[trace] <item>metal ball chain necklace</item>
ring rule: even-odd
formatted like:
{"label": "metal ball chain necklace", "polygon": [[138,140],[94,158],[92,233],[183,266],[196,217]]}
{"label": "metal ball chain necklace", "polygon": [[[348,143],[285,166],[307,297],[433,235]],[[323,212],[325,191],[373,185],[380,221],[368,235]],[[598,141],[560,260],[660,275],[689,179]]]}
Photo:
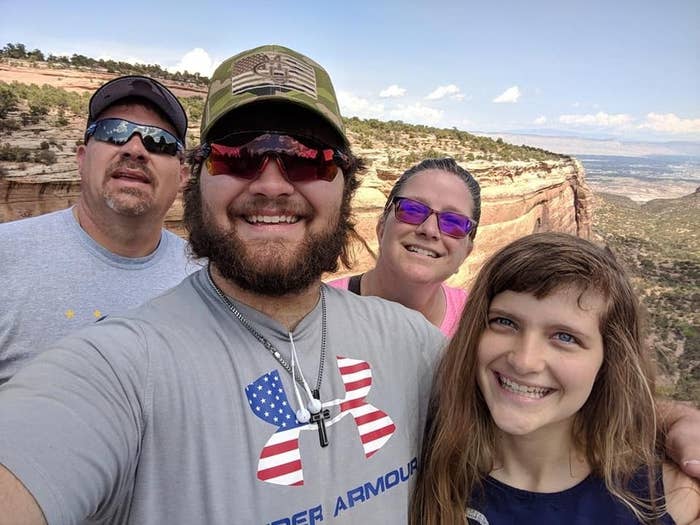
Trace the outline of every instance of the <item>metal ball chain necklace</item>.
{"label": "metal ball chain necklace", "polygon": [[[213,281],[211,274],[211,266],[209,265],[206,273],[208,281],[220,300],[231,312],[234,316],[264,347],[283,368],[303,387],[303,381],[299,367],[296,363],[296,372],[292,374],[292,367],[273,343],[260,333],[252,324],[236,307]],[[321,347],[317,380],[312,394],[315,399],[320,400],[320,387],[322,382],[326,352],[327,318],[327,313],[324,288],[320,286],[321,304]],[[325,424],[325,419],[331,418],[328,409],[323,409],[319,412],[311,415],[310,421],[318,425],[319,441],[322,447],[328,446]]]}

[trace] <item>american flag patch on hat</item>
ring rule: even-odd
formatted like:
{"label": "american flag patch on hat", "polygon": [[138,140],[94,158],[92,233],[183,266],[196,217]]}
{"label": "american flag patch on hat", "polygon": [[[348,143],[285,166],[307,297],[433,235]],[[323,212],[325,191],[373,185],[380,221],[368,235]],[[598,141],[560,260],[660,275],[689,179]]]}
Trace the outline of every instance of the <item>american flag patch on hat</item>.
{"label": "american flag patch on hat", "polygon": [[238,60],[233,64],[231,82],[232,95],[263,89],[269,89],[273,91],[286,91],[295,90],[303,93],[317,100],[316,76],[313,67],[289,55],[282,53],[256,53],[244,57]]}

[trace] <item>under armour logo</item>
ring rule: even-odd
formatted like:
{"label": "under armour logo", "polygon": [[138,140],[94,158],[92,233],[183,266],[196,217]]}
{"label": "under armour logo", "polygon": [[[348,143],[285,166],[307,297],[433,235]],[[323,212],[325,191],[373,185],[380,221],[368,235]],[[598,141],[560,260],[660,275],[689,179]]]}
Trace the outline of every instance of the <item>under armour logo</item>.
{"label": "under armour logo", "polygon": [[[298,440],[302,430],[315,430],[315,423],[302,424],[298,421],[290,405],[277,371],[275,370],[260,377],[245,388],[246,395],[253,413],[268,423],[277,427],[276,431],[267,441],[260,454],[257,473],[258,479],[270,483],[291,486],[303,485],[303,470]],[[372,374],[369,362],[337,356],[337,362],[346,393],[345,398],[322,403],[323,409],[337,405],[341,411],[325,425],[329,428],[350,413],[355,422],[365,455],[367,459],[377,452],[391,437],[397,428],[388,415],[366,401],[372,382]]]}

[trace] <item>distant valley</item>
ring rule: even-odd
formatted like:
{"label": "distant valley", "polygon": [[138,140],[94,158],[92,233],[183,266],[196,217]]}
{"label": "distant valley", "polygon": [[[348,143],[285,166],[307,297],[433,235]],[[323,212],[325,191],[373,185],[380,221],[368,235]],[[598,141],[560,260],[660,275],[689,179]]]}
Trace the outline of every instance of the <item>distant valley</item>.
{"label": "distant valley", "polygon": [[680,141],[654,142],[626,141],[612,138],[606,139],[597,139],[575,136],[563,136],[545,135],[530,133],[486,132],[476,134],[493,138],[499,138],[512,144],[532,146],[567,155],[596,155],[637,157],[652,156],[669,156],[700,157],[700,143]]}
{"label": "distant valley", "polygon": [[500,139],[512,144],[533,146],[562,154],[575,156],[583,165],[586,171],[586,179],[590,188],[596,192],[604,192],[628,197],[638,203],[659,198],[676,198],[693,193],[700,185],[700,143],[690,142],[641,142],[623,141],[616,139],[594,139],[575,136],[562,136],[521,133],[480,133],[479,135]]}

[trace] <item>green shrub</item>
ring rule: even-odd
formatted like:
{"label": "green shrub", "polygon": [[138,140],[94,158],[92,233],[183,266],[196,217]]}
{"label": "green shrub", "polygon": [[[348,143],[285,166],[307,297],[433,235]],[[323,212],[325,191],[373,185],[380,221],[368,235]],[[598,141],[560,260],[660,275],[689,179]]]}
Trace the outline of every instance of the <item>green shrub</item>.
{"label": "green shrub", "polygon": [[55,163],[57,159],[56,153],[47,149],[42,149],[34,153],[34,162],[41,163],[47,165],[51,165]]}

